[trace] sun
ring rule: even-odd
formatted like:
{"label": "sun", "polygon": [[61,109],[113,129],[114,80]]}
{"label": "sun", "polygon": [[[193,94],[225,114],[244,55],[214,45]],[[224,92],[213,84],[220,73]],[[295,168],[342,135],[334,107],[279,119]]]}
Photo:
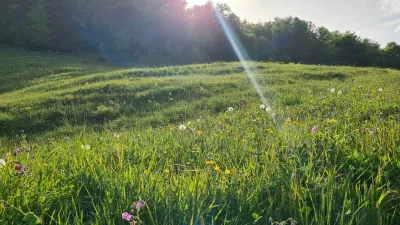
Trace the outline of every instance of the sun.
{"label": "sun", "polygon": [[195,5],[203,5],[209,1],[210,0],[187,0],[188,6],[191,7]]}

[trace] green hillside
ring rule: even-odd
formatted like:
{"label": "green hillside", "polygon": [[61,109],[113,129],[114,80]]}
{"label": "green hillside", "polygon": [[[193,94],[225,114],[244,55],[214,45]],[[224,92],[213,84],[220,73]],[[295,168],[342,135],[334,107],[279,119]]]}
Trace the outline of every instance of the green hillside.
{"label": "green hillside", "polygon": [[125,69],[108,63],[99,63],[91,56],[61,55],[20,52],[10,49],[0,49],[0,157],[6,164],[0,164],[0,224],[28,224],[29,220],[46,224],[129,224],[120,217],[135,201],[144,200],[148,203],[139,213],[143,224],[269,224],[271,219],[279,222],[293,219],[299,224],[396,224],[400,219],[400,116],[400,71],[387,69],[250,62],[254,76],[269,104],[264,106],[240,63],[212,63],[170,67]]}

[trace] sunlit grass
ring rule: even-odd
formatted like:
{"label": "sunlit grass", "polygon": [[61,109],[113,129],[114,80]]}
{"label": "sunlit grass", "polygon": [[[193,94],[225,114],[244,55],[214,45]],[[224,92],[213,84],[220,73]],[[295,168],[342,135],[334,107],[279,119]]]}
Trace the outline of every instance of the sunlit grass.
{"label": "sunlit grass", "polygon": [[[135,201],[144,200],[148,203],[139,214],[144,224],[268,224],[271,217],[273,221],[287,221],[291,218],[301,224],[396,224],[400,219],[400,178],[399,138],[400,126],[400,75],[398,71],[382,69],[265,63],[250,63],[256,70],[255,78],[273,107],[267,111],[238,63],[221,63],[158,68],[120,69],[102,66],[90,60],[83,64],[74,59],[48,56],[21,58],[17,55],[8,55],[9,60],[0,66],[2,72],[0,79],[14,81],[0,85],[0,156],[6,163],[0,170],[0,212],[0,224],[21,224],[24,217],[23,213],[31,212],[45,224],[128,224],[121,216]],[[24,82],[11,77],[26,77]]]}

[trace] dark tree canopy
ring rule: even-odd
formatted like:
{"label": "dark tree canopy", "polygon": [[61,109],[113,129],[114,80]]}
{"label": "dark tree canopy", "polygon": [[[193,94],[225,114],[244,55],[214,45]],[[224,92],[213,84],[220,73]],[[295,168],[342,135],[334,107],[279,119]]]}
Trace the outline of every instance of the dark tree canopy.
{"label": "dark tree canopy", "polygon": [[[220,61],[233,61],[237,58],[218,20],[213,3],[188,8],[185,0],[2,0],[0,4],[0,43],[30,50],[50,50],[58,52],[99,52],[112,60],[161,60],[173,63],[186,63]],[[246,50],[251,60],[307,63],[352,65],[400,68],[400,46],[394,42],[389,43],[382,50],[376,42],[369,39],[364,39],[351,32],[330,31],[324,27],[317,27],[311,22],[305,21],[296,17],[276,18],[272,21],[263,23],[250,23],[241,19],[233,13],[227,4],[217,4],[216,8],[220,11]]]}

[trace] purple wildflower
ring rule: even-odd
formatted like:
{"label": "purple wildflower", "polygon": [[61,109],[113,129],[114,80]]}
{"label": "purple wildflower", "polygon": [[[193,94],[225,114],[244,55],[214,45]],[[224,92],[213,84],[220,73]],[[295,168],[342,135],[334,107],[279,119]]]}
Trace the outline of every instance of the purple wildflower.
{"label": "purple wildflower", "polygon": [[24,150],[21,148],[17,148],[16,151],[18,153],[20,153]]}
{"label": "purple wildflower", "polygon": [[126,212],[122,213],[122,218],[127,221],[130,222],[132,220],[133,216]]}
{"label": "purple wildflower", "polygon": [[317,127],[315,126],[310,130],[314,133],[318,132],[317,131]]}
{"label": "purple wildflower", "polygon": [[20,164],[16,164],[14,168],[19,171],[22,170],[22,165]]}
{"label": "purple wildflower", "polygon": [[136,208],[139,210],[145,206],[146,206],[146,202],[142,200],[138,201],[136,204]]}

